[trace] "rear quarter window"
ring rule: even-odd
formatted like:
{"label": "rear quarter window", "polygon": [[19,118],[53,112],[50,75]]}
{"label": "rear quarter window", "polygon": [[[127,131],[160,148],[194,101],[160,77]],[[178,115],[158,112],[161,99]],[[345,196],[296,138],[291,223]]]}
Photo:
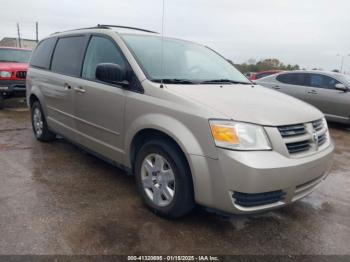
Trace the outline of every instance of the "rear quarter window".
{"label": "rear quarter window", "polygon": [[30,62],[30,66],[39,68],[44,69],[49,69],[52,52],[54,48],[57,39],[55,38],[50,38],[45,40],[41,41],[34,51],[31,58]]}
{"label": "rear quarter window", "polygon": [[70,37],[59,38],[52,58],[51,71],[55,72],[78,77],[80,74],[82,66],[85,49],[87,44],[88,38],[87,36],[68,36]]}

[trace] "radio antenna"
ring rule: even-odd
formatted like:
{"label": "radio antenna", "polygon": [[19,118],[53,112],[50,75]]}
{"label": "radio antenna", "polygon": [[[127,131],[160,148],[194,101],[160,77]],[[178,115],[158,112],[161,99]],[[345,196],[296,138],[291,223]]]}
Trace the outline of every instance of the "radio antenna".
{"label": "radio antenna", "polygon": [[164,87],[163,84],[164,62],[164,25],[165,7],[165,0],[162,0],[162,19],[161,36],[161,83],[160,88],[162,88]]}

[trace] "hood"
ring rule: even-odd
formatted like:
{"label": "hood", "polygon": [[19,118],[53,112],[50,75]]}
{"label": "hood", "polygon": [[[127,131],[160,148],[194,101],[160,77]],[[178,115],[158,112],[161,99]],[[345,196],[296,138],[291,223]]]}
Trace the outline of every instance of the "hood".
{"label": "hood", "polygon": [[255,85],[191,85],[167,85],[168,90],[191,99],[216,111],[224,115],[229,119],[269,126],[277,126],[295,124],[313,121],[321,118],[324,115],[318,110],[312,106],[295,98],[270,89]]}
{"label": "hood", "polygon": [[23,63],[7,62],[1,62],[0,60],[0,70],[18,71],[26,71],[28,69],[28,65],[27,63]]}

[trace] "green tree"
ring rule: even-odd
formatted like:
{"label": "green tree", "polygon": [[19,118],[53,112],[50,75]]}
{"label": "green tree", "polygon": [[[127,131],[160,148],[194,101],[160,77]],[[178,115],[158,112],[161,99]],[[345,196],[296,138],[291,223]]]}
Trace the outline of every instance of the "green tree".
{"label": "green tree", "polygon": [[290,65],[292,64],[284,65],[282,62],[275,58],[270,58],[268,59],[261,60],[257,62],[256,63],[254,59],[250,59],[249,58],[248,63],[239,64],[235,64],[236,67],[243,73],[254,72],[270,70],[298,70],[300,69],[299,65]]}

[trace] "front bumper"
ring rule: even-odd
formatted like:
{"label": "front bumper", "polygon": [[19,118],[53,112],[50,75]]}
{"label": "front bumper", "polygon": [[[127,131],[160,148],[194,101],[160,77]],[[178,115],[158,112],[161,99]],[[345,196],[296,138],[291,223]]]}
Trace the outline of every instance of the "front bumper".
{"label": "front bumper", "polygon": [[[315,154],[301,158],[291,158],[274,151],[267,151],[243,152],[218,149],[218,159],[212,159],[195,155],[190,156],[190,163],[194,179],[194,185],[195,195],[197,203],[216,210],[234,214],[246,214],[259,212],[268,210],[286,205],[298,200],[312,192],[318,184],[326,178],[331,169],[334,146],[330,142],[329,146],[320,151]],[[261,201],[262,204],[255,205],[255,200],[264,200],[264,197],[272,201]],[[272,198],[276,195],[280,197]]]}
{"label": "front bumper", "polygon": [[5,97],[15,95],[21,96],[25,96],[26,88],[26,80],[0,80],[0,94],[4,96]]}

